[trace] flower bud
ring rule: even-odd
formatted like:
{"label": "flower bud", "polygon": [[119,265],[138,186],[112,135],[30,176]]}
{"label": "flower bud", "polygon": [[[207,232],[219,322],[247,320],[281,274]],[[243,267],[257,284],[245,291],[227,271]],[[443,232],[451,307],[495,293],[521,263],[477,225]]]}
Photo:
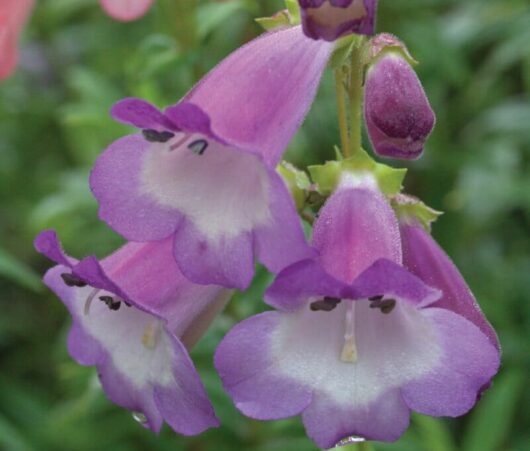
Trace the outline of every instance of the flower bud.
{"label": "flower bud", "polygon": [[343,36],[354,33],[368,35],[373,34],[375,25],[375,19],[377,4],[377,0],[299,0],[302,16],[302,22],[304,31],[307,36],[314,39],[323,39],[329,41],[333,41]]}
{"label": "flower bud", "polygon": [[434,127],[435,121],[435,116],[419,79],[409,63],[413,61],[403,45],[395,38],[388,40],[389,35],[382,35],[372,39],[371,48],[366,52],[370,61],[366,77],[364,111],[369,136],[375,153],[383,157],[406,159],[416,159],[422,154],[425,142]]}

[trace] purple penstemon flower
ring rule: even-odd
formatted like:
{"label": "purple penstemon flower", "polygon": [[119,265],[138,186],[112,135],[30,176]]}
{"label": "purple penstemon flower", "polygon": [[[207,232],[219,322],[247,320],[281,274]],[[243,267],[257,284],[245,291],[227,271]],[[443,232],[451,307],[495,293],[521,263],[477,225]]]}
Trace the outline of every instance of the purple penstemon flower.
{"label": "purple penstemon flower", "polygon": [[370,177],[347,176],[325,204],[315,225],[313,243],[320,253],[318,258],[301,261],[283,270],[266,293],[266,302],[278,310],[252,317],[235,326],[222,341],[216,353],[215,363],[225,388],[243,413],[253,418],[265,420],[301,415],[308,434],[320,448],[330,448],[347,436],[359,436],[369,440],[392,441],[397,439],[408,426],[410,410],[437,416],[456,416],[464,414],[473,406],[481,389],[491,380],[499,365],[499,351],[476,325],[450,309],[437,307],[442,292],[430,287],[403,267],[398,223],[395,214]]}
{"label": "purple penstemon flower", "polygon": [[128,240],[145,242],[174,237],[174,256],[183,273],[193,282],[245,289],[253,277],[255,257],[274,272],[310,254],[293,202],[284,183],[274,169],[309,108],[332,49],[332,44],[313,41],[305,37],[299,26],[266,34],[236,51],[211,72],[179,103],[161,112],[147,102],[137,99],[126,99],[116,104],[112,110],[113,118],[141,129],[142,133],[125,137],[112,144],[98,159],[91,175],[91,187],[100,204],[100,217]]}
{"label": "purple penstemon flower", "polygon": [[500,350],[499,342],[495,331],[482,312],[473,294],[455,265],[426,229],[422,226],[416,218],[406,215],[400,215],[399,220],[400,230],[403,249],[403,263],[406,268],[430,286],[438,288],[443,294],[435,306],[450,310],[464,317],[480,328],[494,346]]}
{"label": "purple penstemon flower", "polygon": [[376,154],[383,157],[405,159],[416,159],[420,157],[424,149],[425,142],[434,128],[436,118],[420,81],[410,63],[412,59],[403,43],[390,34],[384,33],[373,38],[368,45],[368,51],[371,55],[371,61],[367,69],[365,86],[364,103],[364,113],[368,134]]}
{"label": "purple penstemon flower", "polygon": [[373,35],[375,28],[375,23],[377,7],[377,0],[298,0],[300,5],[303,28],[306,35],[313,39],[323,39],[329,41],[333,41],[343,36],[353,33],[367,35]]}
{"label": "purple penstemon flower", "polygon": [[111,401],[144,417],[144,425],[157,433],[165,420],[176,432],[186,435],[194,435],[219,424],[202,384],[187,351],[202,335],[215,316],[224,307],[232,292],[221,287],[195,285],[182,276],[173,258],[171,240],[149,243],[129,243],[101,261],[92,256],[78,261],[64,254],[54,231],[44,231],[34,240],[37,250],[59,264],[47,272],[43,280],[61,299],[72,315],[73,323],[68,339],[69,354],[80,364],[89,366],[96,365],[103,389]]}

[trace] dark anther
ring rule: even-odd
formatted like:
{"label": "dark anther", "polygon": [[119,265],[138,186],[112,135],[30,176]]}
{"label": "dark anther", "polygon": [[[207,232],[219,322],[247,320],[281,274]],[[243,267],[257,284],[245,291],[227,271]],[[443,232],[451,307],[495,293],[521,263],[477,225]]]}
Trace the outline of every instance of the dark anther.
{"label": "dark anther", "polygon": [[116,301],[112,296],[100,296],[99,299],[106,304],[109,309],[115,311],[119,310],[121,303],[120,301]]}
{"label": "dark anther", "polygon": [[337,306],[341,301],[342,300],[338,298],[326,297],[324,299],[310,303],[310,309],[313,311],[322,311],[329,312],[335,309]]}
{"label": "dark anther", "polygon": [[152,142],[165,143],[175,136],[175,134],[171,132],[167,131],[159,131],[152,129],[143,129],[142,133],[144,137],[147,141]]}
{"label": "dark anther", "polygon": [[68,273],[64,273],[60,275],[66,285],[70,287],[78,287],[80,288],[85,287],[88,285],[86,283],[72,274]]}
{"label": "dark anther", "polygon": [[194,141],[188,145],[188,149],[189,149],[194,153],[198,155],[202,155],[204,153],[208,146],[208,142],[207,141],[203,139],[199,139],[199,140]]}
{"label": "dark anther", "polygon": [[123,301],[127,307],[131,307],[132,306],[129,302],[125,301]]}
{"label": "dark anther", "polygon": [[371,303],[370,304],[370,308],[379,308],[383,314],[388,314],[395,308],[396,302],[394,299],[387,299],[383,300],[383,296],[375,296],[377,297],[370,298]]}

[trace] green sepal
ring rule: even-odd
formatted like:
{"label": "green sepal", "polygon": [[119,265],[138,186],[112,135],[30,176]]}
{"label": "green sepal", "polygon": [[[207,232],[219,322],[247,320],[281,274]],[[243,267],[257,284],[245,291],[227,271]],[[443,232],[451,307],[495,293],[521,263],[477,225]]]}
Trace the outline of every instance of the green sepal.
{"label": "green sepal", "polygon": [[273,15],[274,16],[257,18],[254,20],[263,28],[267,31],[273,30],[277,28],[283,27],[287,27],[291,26],[288,10],[282,10]]}
{"label": "green sepal", "polygon": [[298,0],[285,0],[286,7],[288,12],[290,16],[292,26],[293,25],[299,25],[301,22],[301,14],[299,5]]}
{"label": "green sepal", "polygon": [[269,31],[279,28],[290,27],[301,23],[301,19],[299,6],[297,0],[285,0],[286,9],[280,11],[269,17],[256,18],[255,21],[266,30]]}
{"label": "green sepal", "polygon": [[352,157],[338,161],[331,161],[321,165],[309,166],[308,170],[314,183],[317,183],[317,188],[319,193],[326,196],[330,195],[336,189],[341,177],[344,172],[357,173],[371,173],[377,182],[381,191],[388,197],[395,196],[401,191],[403,182],[407,172],[406,168],[397,169],[374,161],[362,148]]}
{"label": "green sepal", "polygon": [[431,224],[439,218],[443,213],[428,206],[419,199],[413,196],[404,194],[395,195],[391,200],[391,204],[401,222],[417,222],[429,232],[431,228]]}
{"label": "green sepal", "polygon": [[307,193],[310,188],[311,184],[310,180],[306,172],[297,168],[290,163],[284,161],[277,167],[277,171],[283,179],[287,185],[295,202],[298,211],[302,211],[306,205]]}
{"label": "green sepal", "polygon": [[350,57],[353,48],[359,45],[359,36],[353,35],[349,35],[336,40],[335,47],[328,63],[328,67],[335,69],[339,69],[345,65],[348,61]]}

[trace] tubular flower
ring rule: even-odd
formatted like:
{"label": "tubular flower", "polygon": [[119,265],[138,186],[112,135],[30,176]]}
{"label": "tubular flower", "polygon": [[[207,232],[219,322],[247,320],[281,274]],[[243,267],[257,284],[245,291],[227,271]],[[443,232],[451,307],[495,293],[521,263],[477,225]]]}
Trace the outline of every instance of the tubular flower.
{"label": "tubular flower", "polygon": [[278,310],[251,317],[233,328],[220,344],[215,357],[216,366],[226,389],[244,414],[257,419],[278,419],[301,414],[308,434],[320,448],[330,448],[346,437],[359,436],[370,440],[395,441],[407,427],[411,409],[425,414],[455,416],[464,414],[473,406],[482,387],[491,380],[499,365],[499,352],[476,325],[454,312],[436,305],[441,293],[425,284],[401,265],[401,247],[397,220],[390,206],[372,183],[359,183],[346,178],[337,192],[328,199],[315,225],[313,243],[320,253],[319,257],[296,263],[281,272],[266,294],[266,302]]}
{"label": "tubular flower", "polygon": [[100,0],[101,5],[105,12],[111,17],[117,20],[126,22],[135,20],[146,14],[154,2],[154,0]]}
{"label": "tubular flower", "polygon": [[100,262],[94,257],[87,257],[79,262],[63,253],[54,231],[44,231],[35,240],[37,250],[59,264],[47,272],[43,281],[60,297],[72,316],[73,324],[68,339],[69,354],[80,364],[90,366],[95,365],[103,388],[110,400],[144,418],[143,425],[158,433],[165,420],[176,432],[186,435],[194,435],[219,424],[202,384],[187,351],[202,335],[215,316],[224,306],[232,293],[228,290],[213,286],[201,286],[190,283],[179,271],[174,261],[169,240],[154,243],[129,243]]}
{"label": "tubular flower", "polygon": [[[378,36],[372,40],[372,45],[382,52],[374,60],[369,67],[366,76],[364,107],[365,119],[369,136],[375,152],[382,157],[405,159],[415,159],[420,157],[423,151],[425,142],[435,126],[435,116],[419,79],[409,63],[410,57],[403,44],[391,35],[384,34]],[[392,50],[381,50],[386,46],[392,46]]]}
{"label": "tubular flower", "polygon": [[321,45],[304,37],[299,27],[265,35],[244,46],[226,59],[189,93],[183,101],[161,112],[148,103],[138,99],[125,99],[114,106],[112,113],[116,119],[141,129],[142,133],[125,137],[112,144],[98,159],[91,175],[91,188],[100,204],[100,217],[129,240],[146,242],[174,237],[174,256],[183,274],[195,283],[220,285],[245,289],[253,277],[255,256],[274,273],[310,254],[293,202],[284,183],[274,169],[287,145],[309,108],[331,49],[330,44]]}
{"label": "tubular flower", "polygon": [[377,0],[299,0],[299,4],[301,9],[303,29],[305,34],[312,39],[323,39],[327,41],[333,41],[343,36],[353,33],[367,35],[373,35],[375,28],[375,24],[377,5]]}
{"label": "tubular flower", "polygon": [[471,291],[457,268],[448,256],[427,231],[413,219],[402,217],[400,221],[400,229],[403,246],[403,265],[430,286],[438,288],[443,294],[435,306],[455,312],[472,322],[488,337],[492,345],[501,350],[495,331],[483,314]]}
{"label": "tubular flower", "polygon": [[13,73],[16,67],[18,59],[18,40],[23,27],[29,16],[34,4],[34,0],[2,0],[0,3],[0,80],[7,78]]}

